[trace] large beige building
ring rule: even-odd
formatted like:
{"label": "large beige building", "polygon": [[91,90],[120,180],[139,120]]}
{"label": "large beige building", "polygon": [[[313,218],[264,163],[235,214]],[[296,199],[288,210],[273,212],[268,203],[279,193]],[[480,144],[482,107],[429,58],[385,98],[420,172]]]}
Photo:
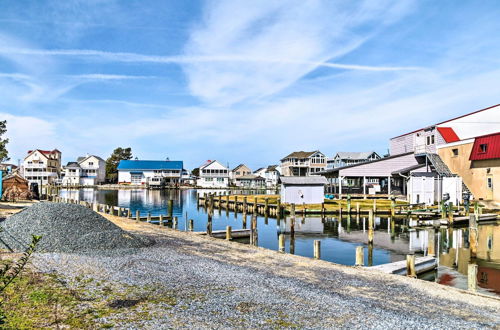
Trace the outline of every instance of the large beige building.
{"label": "large beige building", "polygon": [[453,173],[461,176],[464,183],[474,196],[475,199],[482,200],[490,206],[500,206],[500,133],[495,133],[470,139],[462,140],[438,146],[438,153],[441,158]]}
{"label": "large beige building", "polygon": [[313,151],[309,152],[301,151],[293,152],[282,159],[281,158],[281,162],[282,176],[308,176],[313,175],[326,169],[327,161],[325,155],[319,151]]}

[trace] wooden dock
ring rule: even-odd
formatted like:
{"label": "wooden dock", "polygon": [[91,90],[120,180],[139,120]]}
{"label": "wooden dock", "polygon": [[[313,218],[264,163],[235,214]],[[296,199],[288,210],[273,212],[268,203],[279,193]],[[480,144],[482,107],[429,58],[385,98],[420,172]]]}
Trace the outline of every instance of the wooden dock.
{"label": "wooden dock", "polygon": [[[251,229],[235,229],[231,230],[231,236],[233,239],[242,238],[250,238],[251,234]],[[225,239],[226,237],[226,230],[220,230],[216,231],[212,231],[211,236],[215,238],[220,238]],[[207,233],[205,232],[201,232],[200,235],[207,235]]]}
{"label": "wooden dock", "polygon": [[[377,270],[381,271],[385,273],[401,275],[407,275],[407,261],[403,260],[404,261],[400,261],[376,266],[368,267],[370,269]],[[422,274],[437,268],[437,259],[432,256],[428,256],[424,257],[415,258],[415,266],[416,274]]]}

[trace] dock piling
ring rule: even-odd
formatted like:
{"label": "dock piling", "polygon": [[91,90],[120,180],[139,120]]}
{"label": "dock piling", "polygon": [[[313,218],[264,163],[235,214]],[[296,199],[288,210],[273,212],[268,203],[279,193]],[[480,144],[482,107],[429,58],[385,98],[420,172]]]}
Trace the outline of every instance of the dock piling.
{"label": "dock piling", "polygon": [[232,227],[230,226],[226,226],[226,240],[230,240],[232,239],[231,235],[232,237]]}
{"label": "dock piling", "polygon": [[415,258],[415,256],[414,254],[410,254],[406,256],[407,267],[407,276],[409,277],[416,278]]}
{"label": "dock piling", "polygon": [[320,259],[321,253],[320,255],[320,251],[321,241],[319,240],[314,240],[314,258],[316,259]]}
{"label": "dock piling", "polygon": [[279,237],[279,251],[281,252],[285,252],[285,236],[284,234],[280,234]]}
{"label": "dock piling", "polygon": [[467,275],[468,281],[468,290],[474,292],[477,290],[477,274],[478,268],[477,264],[473,264],[472,263],[468,264],[468,271]]}
{"label": "dock piling", "polygon": [[362,246],[357,246],[356,249],[356,257],[355,266],[364,266],[364,247]]}
{"label": "dock piling", "polygon": [[188,230],[190,231],[194,231],[194,220],[192,219],[190,219],[189,222]]}
{"label": "dock piling", "polygon": [[138,210],[136,210],[136,221],[139,222],[140,220],[140,211]]}

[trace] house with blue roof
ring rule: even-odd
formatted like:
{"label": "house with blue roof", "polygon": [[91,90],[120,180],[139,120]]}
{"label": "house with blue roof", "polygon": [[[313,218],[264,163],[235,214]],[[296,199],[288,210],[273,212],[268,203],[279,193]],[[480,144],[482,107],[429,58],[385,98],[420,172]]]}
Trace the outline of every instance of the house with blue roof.
{"label": "house with blue roof", "polygon": [[183,161],[178,161],[134,160],[121,160],[118,166],[118,180],[119,184],[141,185],[150,186],[173,185],[177,185],[181,183],[181,180],[183,168]]}

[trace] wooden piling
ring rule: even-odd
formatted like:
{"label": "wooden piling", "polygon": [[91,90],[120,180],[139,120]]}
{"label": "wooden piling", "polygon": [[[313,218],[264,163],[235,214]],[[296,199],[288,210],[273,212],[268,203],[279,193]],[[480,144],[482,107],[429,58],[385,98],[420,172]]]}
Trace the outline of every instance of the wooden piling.
{"label": "wooden piling", "polygon": [[284,234],[280,234],[279,237],[279,251],[281,252],[285,252],[285,236]]}
{"label": "wooden piling", "polygon": [[151,214],[152,213],[148,212],[147,217],[147,222],[150,223],[151,223]]}
{"label": "wooden piling", "polygon": [[178,228],[178,217],[176,216],[174,217],[173,218],[172,227],[174,230]]}
{"label": "wooden piling", "polygon": [[373,199],[373,213],[375,214],[377,210],[377,206],[376,199]]}
{"label": "wooden piling", "polygon": [[407,274],[408,277],[411,277],[416,278],[415,258],[415,256],[414,254],[410,254],[406,256]]}
{"label": "wooden piling", "polygon": [[232,238],[232,227],[230,226],[226,226],[226,240],[231,240]]}
{"label": "wooden piling", "polygon": [[316,259],[320,259],[321,256],[320,251],[321,241],[319,240],[314,240],[314,258]]}
{"label": "wooden piling", "polygon": [[360,213],[360,205],[358,201],[356,204],[356,214],[359,215]]}
{"label": "wooden piling", "polygon": [[140,219],[140,211],[138,210],[136,210],[136,221],[138,221],[139,223]]}
{"label": "wooden piling", "polygon": [[192,219],[189,220],[189,225],[188,230],[190,231],[194,231],[194,220]]}
{"label": "wooden piling", "polygon": [[467,275],[468,283],[468,290],[474,292],[477,290],[477,274],[478,268],[477,264],[468,263],[468,271]]}
{"label": "wooden piling", "polygon": [[173,199],[169,199],[168,204],[168,217],[171,218],[172,218],[173,214]]}
{"label": "wooden piling", "polygon": [[266,196],[265,201],[264,214],[267,215],[269,214],[269,198],[267,197]]}
{"label": "wooden piling", "polygon": [[162,214],[160,214],[159,219],[159,225],[162,226],[164,225],[164,219]]}
{"label": "wooden piling", "polygon": [[475,258],[477,256],[478,238],[477,218],[477,214],[473,215],[469,215],[469,238],[470,254],[471,258]]}
{"label": "wooden piling", "polygon": [[364,266],[364,247],[362,246],[357,246],[356,249],[356,253],[355,266]]}

